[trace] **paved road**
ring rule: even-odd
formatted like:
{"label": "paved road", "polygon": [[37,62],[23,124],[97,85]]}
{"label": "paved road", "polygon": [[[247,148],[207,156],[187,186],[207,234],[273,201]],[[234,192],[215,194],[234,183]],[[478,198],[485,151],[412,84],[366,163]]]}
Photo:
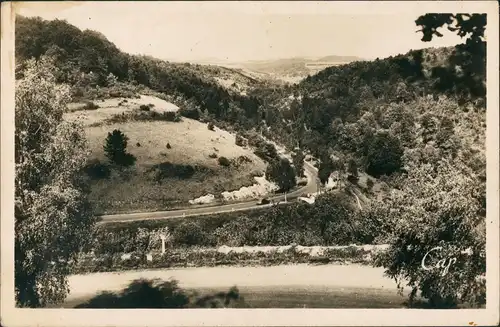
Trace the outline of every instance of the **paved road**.
{"label": "paved road", "polygon": [[[126,222],[140,220],[152,220],[178,218],[184,217],[205,215],[237,211],[245,211],[260,208],[270,207],[273,204],[263,205],[257,205],[257,200],[253,199],[248,201],[232,204],[228,204],[216,206],[202,207],[196,207],[187,209],[166,211],[146,212],[123,214],[105,215],[101,216],[101,223],[120,222]],[[286,195],[287,202],[296,199],[305,193],[313,193],[317,192],[318,183],[317,174],[317,169],[308,162],[304,162],[305,174],[308,180],[307,185]],[[285,199],[285,194],[268,198],[274,202],[279,202],[283,203]]]}

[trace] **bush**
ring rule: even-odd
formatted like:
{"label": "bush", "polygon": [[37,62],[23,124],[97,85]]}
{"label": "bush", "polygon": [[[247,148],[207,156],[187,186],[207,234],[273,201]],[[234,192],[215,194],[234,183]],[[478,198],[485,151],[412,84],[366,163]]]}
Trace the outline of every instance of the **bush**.
{"label": "bush", "polygon": [[276,149],[274,145],[270,143],[261,143],[259,147],[253,152],[262,159],[268,162],[272,162],[273,161],[279,157]]}
{"label": "bush", "polygon": [[89,101],[86,101],[83,107],[84,110],[95,110],[99,108],[99,106],[93,102]]}
{"label": "bush", "polygon": [[259,134],[255,133],[249,133],[244,137],[246,137],[248,141],[248,145],[252,146],[253,147],[258,148],[264,145],[265,141]]}
{"label": "bush", "polygon": [[174,230],[172,234],[173,239],[176,244],[191,246],[198,245],[210,245],[207,233],[202,229],[200,225],[194,222],[186,221],[178,225]]}
{"label": "bush", "polygon": [[86,165],[84,169],[87,175],[93,179],[104,179],[109,177],[111,173],[109,166],[104,163],[102,163],[97,159],[93,159]]}
{"label": "bush", "polygon": [[167,149],[171,149],[171,147],[170,143],[167,143],[166,147]]}
{"label": "bush", "polygon": [[230,166],[230,162],[228,158],[221,156],[223,157],[219,157],[218,160],[219,165],[226,167],[229,167]]}
{"label": "bush", "polygon": [[241,147],[245,145],[245,140],[242,136],[238,134],[235,139],[235,143],[237,146],[241,146]]}
{"label": "bush", "polygon": [[213,153],[209,155],[209,157],[214,159],[218,157],[219,156],[215,153]]}
{"label": "bush", "polygon": [[181,116],[177,113],[176,113],[174,118],[173,121],[174,122],[181,122],[182,120]]}
{"label": "bush", "polygon": [[372,191],[374,184],[373,180],[372,180],[369,178],[368,177],[366,184],[368,191]]}
{"label": "bush", "polygon": [[190,109],[182,108],[179,110],[179,114],[184,117],[196,120],[199,120],[201,115],[198,109]]}
{"label": "bush", "polygon": [[139,107],[141,111],[150,111],[150,107],[147,105],[143,105],[145,104],[141,105],[139,106],[141,107]]}
{"label": "bush", "polygon": [[166,121],[169,121],[174,122],[176,118],[177,117],[176,112],[170,111],[166,111],[168,112],[164,112],[163,115]]}
{"label": "bush", "polygon": [[214,131],[215,127],[213,123],[211,121],[207,126],[208,130]]}
{"label": "bush", "polygon": [[167,178],[171,178],[188,179],[192,177],[196,171],[194,167],[190,165],[177,164],[173,164],[169,162],[164,162],[155,165],[149,169],[155,172],[155,180],[159,182],[160,181]]}

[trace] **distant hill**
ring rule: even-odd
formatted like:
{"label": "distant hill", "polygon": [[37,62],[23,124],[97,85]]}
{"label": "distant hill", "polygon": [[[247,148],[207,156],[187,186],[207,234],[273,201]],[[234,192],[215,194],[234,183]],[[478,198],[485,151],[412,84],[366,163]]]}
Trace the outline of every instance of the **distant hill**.
{"label": "distant hill", "polygon": [[361,60],[360,58],[354,57],[332,55],[319,58],[307,58],[301,57],[278,59],[279,60],[256,61],[242,62],[241,66],[248,70],[257,72],[266,73],[275,78],[280,79],[288,79],[293,78],[297,81],[310,75],[313,75],[325,68],[349,63],[355,61]]}
{"label": "distant hill", "polygon": [[202,112],[206,112],[214,118],[233,121],[248,125],[253,122],[245,120],[245,116],[252,115],[256,118],[258,104],[256,100],[246,95],[252,88],[265,86],[261,80],[230,68],[186,63],[175,63],[140,55],[131,55],[120,50],[101,33],[90,30],[81,30],[63,20],[46,21],[38,17],[32,18],[16,16],[16,36],[15,49],[18,77],[22,74],[24,62],[31,58],[37,59],[43,56],[49,56],[55,60],[58,82],[70,84],[74,100],[96,97],[96,86],[110,89],[106,96],[122,96],[123,91],[110,88],[110,81],[115,79],[120,83],[131,86],[135,85],[181,99],[189,103],[190,117],[198,118]]}
{"label": "distant hill", "polygon": [[361,61],[361,58],[353,56],[345,56],[331,55],[322,57],[296,57],[265,60],[254,60],[238,62],[230,62],[209,58],[202,60],[191,61],[192,63],[206,65],[214,65],[221,66],[233,69],[239,69],[247,75],[253,76],[260,79],[284,81],[295,83],[310,75],[312,75],[328,67],[341,65],[356,61]]}

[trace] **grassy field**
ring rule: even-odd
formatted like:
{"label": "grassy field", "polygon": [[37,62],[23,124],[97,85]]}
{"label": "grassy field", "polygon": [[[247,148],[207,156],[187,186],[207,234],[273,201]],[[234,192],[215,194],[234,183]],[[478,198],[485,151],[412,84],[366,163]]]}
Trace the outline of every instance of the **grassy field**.
{"label": "grassy field", "polygon": [[[136,110],[142,104],[154,104],[153,110],[161,112],[168,111],[175,111],[175,106],[153,96],[142,96],[138,99],[128,99],[126,103],[120,98],[94,102],[100,107],[94,110],[81,110],[82,104],[72,104],[65,118],[69,120],[79,120],[83,122],[91,151],[91,159],[103,163],[107,162],[103,148],[107,133],[119,128],[129,139],[127,151],[137,158],[135,166],[122,172],[113,171],[108,178],[96,179],[92,181],[92,190],[91,199],[102,213],[111,213],[137,211],[159,210],[187,204],[189,200],[208,194],[219,194],[223,191],[232,191],[255,183],[254,176],[262,174],[265,169],[265,163],[253,153],[251,149],[240,147],[235,144],[235,136],[226,131],[216,128],[212,131],[207,128],[207,124],[186,118],[179,122],[159,121],[131,121],[110,124],[105,121],[111,117]],[[218,161],[219,156],[232,160],[244,157],[250,159],[224,168]],[[168,170],[159,181],[156,177],[159,169]],[[177,176],[178,171],[188,171],[183,176]]]}

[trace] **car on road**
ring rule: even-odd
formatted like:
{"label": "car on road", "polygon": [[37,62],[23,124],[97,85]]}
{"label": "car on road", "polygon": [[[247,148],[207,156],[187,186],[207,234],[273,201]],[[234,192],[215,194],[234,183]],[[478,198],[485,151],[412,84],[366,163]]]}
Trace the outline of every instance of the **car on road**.
{"label": "car on road", "polygon": [[262,199],[256,204],[261,205],[265,205],[271,203],[271,201],[269,199],[265,198]]}

